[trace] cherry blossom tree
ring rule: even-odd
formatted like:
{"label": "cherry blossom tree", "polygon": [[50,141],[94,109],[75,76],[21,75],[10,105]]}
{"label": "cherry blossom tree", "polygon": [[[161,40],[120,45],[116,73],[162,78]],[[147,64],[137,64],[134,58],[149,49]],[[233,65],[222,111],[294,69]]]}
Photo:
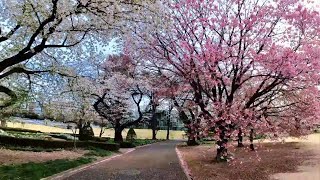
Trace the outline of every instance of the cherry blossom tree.
{"label": "cherry blossom tree", "polygon": [[[111,38],[120,35],[119,33],[126,32],[128,29],[127,23],[132,22],[147,22],[148,18],[139,14],[149,11],[155,11],[157,2],[153,1],[101,0],[45,0],[41,1],[33,0],[2,0],[0,3],[0,57],[0,81],[1,79],[0,92],[9,99],[12,99],[1,104],[1,108],[12,105],[20,97],[16,90],[7,83],[15,73],[24,78],[25,77],[30,81],[31,77],[40,73],[48,73],[69,74],[64,71],[65,61],[71,58],[71,62],[77,59],[84,59],[85,51],[97,51],[97,42],[102,49]],[[78,57],[74,59],[70,57],[73,55]],[[85,43],[85,48],[80,45]],[[69,52],[69,56],[65,56]]]}
{"label": "cherry blossom tree", "polygon": [[222,0],[182,1],[178,0],[168,2],[163,4],[165,12],[162,17],[168,27],[160,29],[143,38],[144,42],[138,45],[140,52],[146,59],[151,58],[164,69],[181,77],[186,88],[192,90],[194,102],[202,112],[201,119],[202,135],[206,136],[210,130],[214,131],[217,142],[217,160],[226,159],[228,154],[226,145],[229,140],[237,138],[239,128],[244,132],[253,130],[257,133],[262,133],[279,136],[294,135],[298,136],[308,133],[312,124],[319,120],[319,88],[319,51],[319,12],[305,6],[305,2],[297,0],[290,1],[248,0]]}
{"label": "cherry blossom tree", "polygon": [[[124,54],[115,55],[108,58],[103,66],[103,73],[100,83],[100,87],[99,94],[95,93],[96,100],[94,104],[94,108],[99,115],[109,121],[114,128],[115,132],[114,141],[117,142],[123,142],[122,132],[124,129],[140,123],[143,121],[144,109],[143,111],[142,104],[143,98],[146,92],[144,85],[143,79],[140,79],[136,72],[136,64],[129,56]],[[135,112],[130,111],[130,109],[135,109]],[[135,118],[133,114],[136,114]]]}
{"label": "cherry blossom tree", "polygon": [[65,99],[70,99],[69,101],[63,104],[68,104],[71,106],[62,109],[64,117],[65,117],[64,122],[67,123],[72,123],[76,124],[77,129],[79,129],[79,140],[87,140],[91,138],[89,137],[94,135],[91,125],[94,122],[99,122],[99,116],[96,112],[93,107],[94,98],[91,95],[94,90],[95,90],[93,82],[86,78],[80,78],[78,77],[73,79],[69,79],[67,85],[67,90],[65,95]]}

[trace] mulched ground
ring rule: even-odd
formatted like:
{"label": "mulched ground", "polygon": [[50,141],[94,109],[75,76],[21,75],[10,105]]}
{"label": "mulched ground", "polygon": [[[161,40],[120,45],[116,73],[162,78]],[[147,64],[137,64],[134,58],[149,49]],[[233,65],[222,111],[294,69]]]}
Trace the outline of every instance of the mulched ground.
{"label": "mulched ground", "polygon": [[302,164],[305,160],[311,159],[314,155],[313,151],[302,148],[301,144],[295,143],[265,143],[258,146],[256,152],[249,151],[249,148],[236,148],[232,150],[234,154],[235,159],[230,162],[217,163],[215,160],[216,151],[214,146],[181,147],[178,148],[181,152],[191,171],[192,177],[195,180],[247,180],[265,180],[270,179],[270,175],[277,173],[292,172],[296,171],[298,166]]}

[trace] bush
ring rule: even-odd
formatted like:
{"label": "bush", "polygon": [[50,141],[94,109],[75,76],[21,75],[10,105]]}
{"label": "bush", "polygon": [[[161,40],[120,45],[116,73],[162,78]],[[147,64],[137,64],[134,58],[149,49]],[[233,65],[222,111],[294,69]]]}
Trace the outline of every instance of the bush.
{"label": "bush", "polygon": [[74,136],[73,136],[69,134],[50,134],[48,135],[54,138],[62,139],[67,140],[74,140]]}
{"label": "bush", "polygon": [[132,128],[130,128],[128,132],[126,137],[126,141],[130,141],[130,142],[134,141],[137,137],[135,130]]}
{"label": "bush", "polygon": [[124,141],[122,142],[120,142],[120,148],[132,148],[136,147],[132,142]]}
{"label": "bush", "polygon": [[93,141],[102,142],[106,142],[110,141],[110,138],[108,137],[93,137],[92,139]]}
{"label": "bush", "polygon": [[10,131],[23,132],[38,133],[43,133],[40,131],[33,130],[18,128],[4,127],[0,127],[0,129],[4,130],[5,131]]}
{"label": "bush", "polygon": [[[17,146],[21,146],[25,147],[28,146],[32,147],[53,148],[73,148],[74,146],[74,142],[72,141],[62,141],[50,140],[36,139],[22,138],[18,138],[6,136],[0,136],[0,144],[7,145]],[[76,144],[77,147],[87,147],[91,146],[103,149],[113,151],[115,151],[119,150],[119,145],[114,143],[105,143],[90,141],[77,141]]]}
{"label": "bush", "polygon": [[91,128],[90,123],[87,122],[79,131],[79,140],[84,141],[93,140],[94,134],[92,127]]}

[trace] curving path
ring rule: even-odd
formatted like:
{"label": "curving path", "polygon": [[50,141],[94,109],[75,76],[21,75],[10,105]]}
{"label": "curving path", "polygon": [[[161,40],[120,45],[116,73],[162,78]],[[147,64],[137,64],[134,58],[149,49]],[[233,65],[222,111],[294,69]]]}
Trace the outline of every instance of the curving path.
{"label": "curving path", "polygon": [[181,167],[180,168],[179,160],[176,154],[175,149],[176,144],[180,141],[166,141],[164,142],[156,143],[151,145],[139,148],[134,151],[115,158],[109,161],[101,163],[79,172],[63,179],[70,180],[92,180],[90,179],[99,180],[166,180],[187,180],[187,179]]}

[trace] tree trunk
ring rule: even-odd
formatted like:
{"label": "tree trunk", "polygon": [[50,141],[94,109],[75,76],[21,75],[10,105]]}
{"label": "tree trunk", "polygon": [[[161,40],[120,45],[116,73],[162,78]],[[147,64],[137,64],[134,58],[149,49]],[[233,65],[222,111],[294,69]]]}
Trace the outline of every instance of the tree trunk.
{"label": "tree trunk", "polygon": [[187,145],[190,146],[196,146],[200,144],[197,142],[195,137],[188,137]]}
{"label": "tree trunk", "polygon": [[253,128],[251,128],[250,133],[250,138],[249,136],[250,142],[250,147],[251,151],[255,151],[253,143],[254,136],[254,132]]}
{"label": "tree trunk", "polygon": [[7,121],[5,120],[1,120],[0,123],[1,123],[1,127],[6,127],[7,125]]}
{"label": "tree trunk", "polygon": [[123,128],[115,128],[115,131],[114,142],[123,142],[123,139],[122,134]]}
{"label": "tree trunk", "polygon": [[157,131],[156,133],[157,127],[156,129],[156,124],[155,119],[157,118],[153,118],[152,123],[152,139],[154,140],[158,139],[156,137]]}
{"label": "tree trunk", "polygon": [[200,144],[196,141],[195,134],[190,127],[189,129],[188,127],[188,132],[187,130],[188,134],[188,138],[187,145],[190,146],[196,146]]}
{"label": "tree trunk", "polygon": [[74,149],[76,149],[76,129],[77,131],[76,127],[73,131],[72,129],[73,135]]}
{"label": "tree trunk", "polygon": [[220,125],[221,132],[219,136],[220,139],[217,142],[217,146],[218,144],[217,148],[216,161],[220,162],[222,161],[226,161],[228,157],[228,154],[226,146],[228,141],[227,137],[226,139],[225,131],[226,131],[225,127],[221,126]]}
{"label": "tree trunk", "polygon": [[103,128],[105,127],[101,127],[99,135],[100,139],[101,138],[104,132]]}
{"label": "tree trunk", "polygon": [[171,114],[173,107],[171,100],[170,102],[168,114],[167,123],[167,134],[166,139],[169,140],[170,131],[171,123]]}
{"label": "tree trunk", "polygon": [[170,128],[170,115],[169,118],[167,120],[167,132],[166,139],[169,140]]}
{"label": "tree trunk", "polygon": [[157,119],[155,109],[155,107],[153,107],[152,114],[151,124],[152,132],[152,139],[154,140],[158,139],[156,138],[157,124]]}
{"label": "tree trunk", "polygon": [[83,120],[82,122],[81,118],[77,124],[78,130],[79,128],[79,133],[78,140],[82,140],[83,134]]}
{"label": "tree trunk", "polygon": [[244,147],[243,143],[243,139],[242,130],[243,129],[239,128],[238,137],[238,147]]}

